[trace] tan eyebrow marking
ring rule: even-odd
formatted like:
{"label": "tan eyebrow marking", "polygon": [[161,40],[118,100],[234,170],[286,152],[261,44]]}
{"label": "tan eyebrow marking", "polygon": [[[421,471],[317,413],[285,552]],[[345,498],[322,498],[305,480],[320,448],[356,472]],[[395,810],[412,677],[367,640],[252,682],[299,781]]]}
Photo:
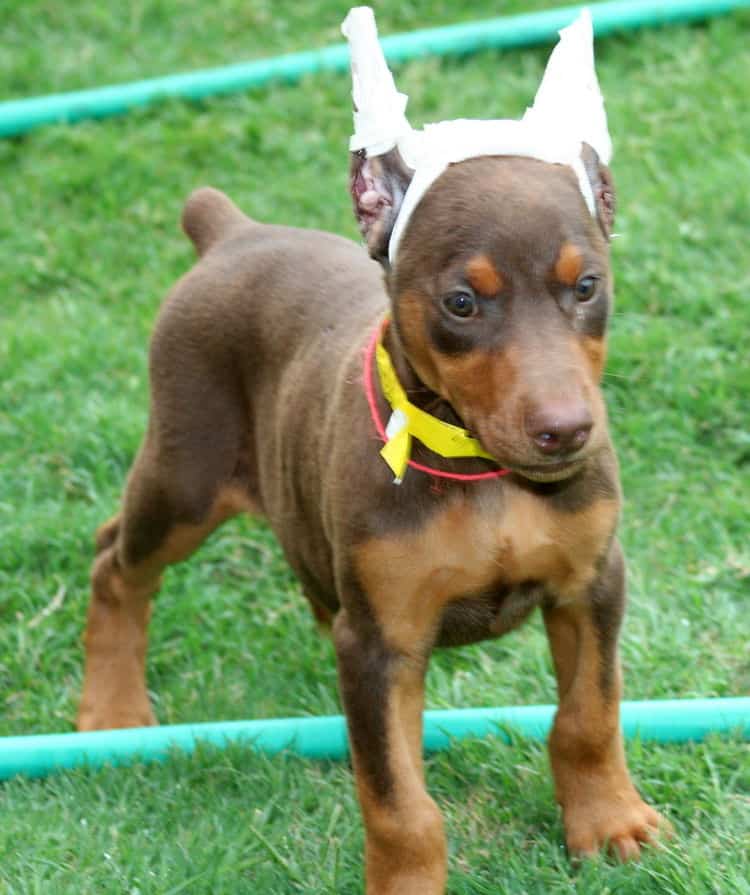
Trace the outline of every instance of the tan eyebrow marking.
{"label": "tan eyebrow marking", "polygon": [[571,287],[575,285],[583,269],[583,255],[581,250],[574,243],[566,242],[562,246],[554,267],[554,273],[557,279],[562,283]]}
{"label": "tan eyebrow marking", "polygon": [[489,297],[496,295],[503,288],[503,278],[486,254],[479,254],[472,257],[468,262],[466,268],[467,279],[474,290],[484,296]]}

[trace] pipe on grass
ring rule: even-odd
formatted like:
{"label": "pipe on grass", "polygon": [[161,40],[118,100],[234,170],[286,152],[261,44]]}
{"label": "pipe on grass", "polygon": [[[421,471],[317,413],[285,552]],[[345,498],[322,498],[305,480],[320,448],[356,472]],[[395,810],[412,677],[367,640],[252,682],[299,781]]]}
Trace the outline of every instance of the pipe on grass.
{"label": "pipe on grass", "polygon": [[[84,90],[10,101],[0,103],[0,137],[22,134],[40,125],[116,115],[167,97],[196,99],[258,87],[273,82],[297,83],[305,75],[321,71],[343,71],[349,68],[349,49],[344,43],[322,49],[296,53],[227,66]],[[568,25],[583,5],[576,5],[537,12],[386,36],[381,41],[387,60],[393,64],[431,55],[466,54],[488,48],[508,48],[552,41],[561,27]],[[642,27],[700,20],[750,6],[750,0],[609,0],[590,5],[596,36]]]}
{"label": "pipe on grass", "polygon": [[[70,733],[0,738],[0,780],[15,776],[42,777],[57,770],[166,760],[173,748],[190,754],[200,742],[223,748],[232,743],[240,743],[269,755],[286,750],[314,759],[341,759],[349,753],[344,718],[335,716],[189,724],[80,733]],[[750,741],[750,698],[721,698],[717,699],[672,700],[621,703],[621,721],[625,737],[668,743],[703,740],[708,734],[736,732]],[[424,715],[424,749],[429,752],[447,749],[454,740],[493,734],[509,742],[514,735],[539,740],[546,738],[556,707],[551,705],[506,708],[479,708],[427,711]]]}

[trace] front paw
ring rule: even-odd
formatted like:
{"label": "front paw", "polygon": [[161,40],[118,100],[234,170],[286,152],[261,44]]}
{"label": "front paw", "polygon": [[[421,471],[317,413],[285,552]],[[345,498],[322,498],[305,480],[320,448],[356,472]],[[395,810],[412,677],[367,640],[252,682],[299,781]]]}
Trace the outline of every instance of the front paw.
{"label": "front paw", "polygon": [[659,839],[671,834],[671,827],[668,821],[644,801],[632,786],[619,791],[615,790],[592,798],[579,798],[564,806],[563,813],[567,846],[571,855],[579,857],[591,857],[604,848],[620,861],[636,860],[640,858],[643,846],[656,844]]}

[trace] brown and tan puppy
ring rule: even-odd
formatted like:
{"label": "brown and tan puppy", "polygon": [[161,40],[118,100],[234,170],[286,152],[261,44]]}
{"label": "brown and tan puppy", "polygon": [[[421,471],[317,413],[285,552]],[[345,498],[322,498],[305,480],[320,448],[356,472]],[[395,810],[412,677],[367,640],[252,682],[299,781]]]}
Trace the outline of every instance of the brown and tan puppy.
{"label": "brown and tan puppy", "polygon": [[[188,557],[221,522],[246,510],[268,518],[319,619],[331,622],[365,828],[368,895],[437,895],[445,890],[446,850],[441,814],[423,786],[421,736],[425,668],[434,646],[464,644],[504,634],[538,607],[543,614],[557,677],[560,703],[548,748],[570,852],[587,855],[606,845],[622,858],[632,858],[656,835],[661,819],[640,797],[628,775],[619,725],[620,673],[616,646],[625,603],[623,558],[615,535],[620,501],[618,478],[600,387],[612,290],[608,245],[614,204],[609,173],[585,147],[585,164],[598,209],[592,218],[570,167],[514,157],[483,157],[451,165],[430,188],[409,221],[392,268],[386,260],[389,235],[410,175],[395,150],[372,160],[353,154],[351,185],[355,208],[369,250],[327,233],[264,225],[248,219],[220,192],[202,188],[187,201],[182,222],[201,258],[164,301],[151,346],[151,411],[148,429],[127,483],[122,511],[98,533],[86,643],[86,674],[78,721],[81,730],[153,724],[144,671],[150,602],[165,566]],[[466,475],[508,468],[508,475],[475,481],[447,479],[411,468],[398,486],[384,460],[363,385],[365,349],[390,311],[384,342],[411,401],[442,420],[466,426],[498,462],[480,458],[444,460],[414,440],[413,459],[435,469]],[[374,372],[375,399],[381,421],[390,414]]]}

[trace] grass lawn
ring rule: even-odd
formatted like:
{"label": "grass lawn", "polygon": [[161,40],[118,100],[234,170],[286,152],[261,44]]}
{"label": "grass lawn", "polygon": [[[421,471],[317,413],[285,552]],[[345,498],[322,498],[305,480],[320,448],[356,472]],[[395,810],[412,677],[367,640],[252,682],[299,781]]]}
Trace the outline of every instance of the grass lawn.
{"label": "grass lawn", "polygon": [[[198,184],[215,184],[261,220],[324,228],[355,236],[346,187],[350,102],[348,76],[312,76],[296,88],[279,87],[192,104],[172,102],[119,119],[48,128],[0,144],[0,735],[71,730],[81,678],[81,641],[94,527],[112,514],[147,417],[147,339],[160,297],[192,261],[192,249],[176,226],[183,199]],[[750,303],[750,15],[738,14],[708,23],[612,37],[598,43],[598,66],[614,138],[619,210],[613,254],[618,286],[606,388],[626,497],[622,536],[629,562],[630,607],[622,644],[627,699],[743,695],[750,691]],[[61,774],[42,781],[12,780],[0,788],[0,894],[353,893],[360,890],[361,827],[347,765],[264,757],[236,748],[221,753],[207,749],[160,766]],[[428,784],[448,818],[451,893],[728,893],[750,894],[750,749],[738,739],[716,739],[698,746],[629,745],[630,765],[643,791],[669,815],[678,833],[669,847],[630,867],[598,861],[576,869],[566,858],[544,750],[534,744],[469,741],[427,761]],[[318,636],[295,581],[263,523],[242,519],[221,529],[191,562],[168,572],[153,620],[148,682],[163,723],[338,712],[333,647]],[[346,7],[337,3],[144,0],[131,4],[26,0],[3,10],[0,97],[10,98],[226,63],[335,42]],[[447,117],[519,116],[534,94],[549,47],[405,65],[397,73],[414,125]],[[539,619],[500,641],[436,655],[428,678],[428,704],[435,707],[551,702],[555,685]],[[387,0],[377,8],[382,33],[555,5],[544,0],[498,3]]]}

